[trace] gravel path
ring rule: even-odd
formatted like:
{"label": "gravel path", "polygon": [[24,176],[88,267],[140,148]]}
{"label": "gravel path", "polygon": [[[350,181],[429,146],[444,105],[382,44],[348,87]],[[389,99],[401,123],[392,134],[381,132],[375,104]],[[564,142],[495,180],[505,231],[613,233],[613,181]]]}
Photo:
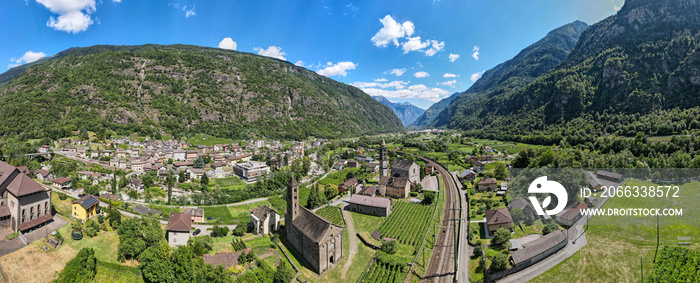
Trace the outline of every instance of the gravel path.
{"label": "gravel path", "polygon": [[346,222],[346,228],[348,229],[349,241],[349,251],[348,260],[345,264],[342,270],[341,277],[342,279],[346,278],[347,272],[352,264],[353,258],[357,252],[358,248],[356,233],[353,222],[352,217],[349,211],[345,210],[345,207],[343,207],[342,212]]}

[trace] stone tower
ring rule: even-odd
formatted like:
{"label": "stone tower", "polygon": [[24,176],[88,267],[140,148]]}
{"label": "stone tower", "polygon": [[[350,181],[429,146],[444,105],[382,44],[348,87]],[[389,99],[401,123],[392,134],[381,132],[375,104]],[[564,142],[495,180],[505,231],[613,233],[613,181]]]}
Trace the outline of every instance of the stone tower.
{"label": "stone tower", "polygon": [[380,165],[379,163],[380,171],[380,178],[385,176],[389,176],[389,171],[388,164],[389,162],[387,154],[387,148],[384,138],[380,147]]}
{"label": "stone tower", "polygon": [[299,214],[300,207],[299,206],[298,189],[299,185],[293,176],[287,186],[287,204],[286,221],[287,233],[289,233],[291,225],[295,219]]}

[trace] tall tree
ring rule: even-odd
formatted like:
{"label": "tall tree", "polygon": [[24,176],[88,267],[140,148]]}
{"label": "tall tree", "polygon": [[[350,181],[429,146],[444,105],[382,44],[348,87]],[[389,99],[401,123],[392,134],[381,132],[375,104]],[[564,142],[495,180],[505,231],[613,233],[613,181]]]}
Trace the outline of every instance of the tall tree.
{"label": "tall tree", "polygon": [[171,204],[172,190],[173,187],[175,182],[174,172],[171,170],[168,171],[168,175],[166,178],[166,183],[168,191],[167,192],[167,203],[170,204]]}

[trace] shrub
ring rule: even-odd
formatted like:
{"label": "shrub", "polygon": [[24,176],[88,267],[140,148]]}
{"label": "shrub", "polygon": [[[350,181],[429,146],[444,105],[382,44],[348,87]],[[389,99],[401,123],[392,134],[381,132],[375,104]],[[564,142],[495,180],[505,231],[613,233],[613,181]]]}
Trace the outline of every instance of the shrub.
{"label": "shrub", "polygon": [[60,200],[66,200],[68,196],[67,195],[62,193],[58,193],[58,196]]}
{"label": "shrub", "polygon": [[7,238],[5,239],[10,240],[14,239],[19,236],[19,233],[17,232],[10,234],[5,237]]}
{"label": "shrub", "polygon": [[242,236],[246,233],[246,229],[247,230],[245,225],[239,225],[233,230],[233,234],[236,236]]}
{"label": "shrub", "polygon": [[556,230],[557,230],[557,226],[553,224],[550,223],[550,224],[545,225],[542,230],[543,235],[546,235]]}
{"label": "shrub", "polygon": [[493,271],[501,271],[507,269],[508,263],[508,258],[505,254],[501,253],[497,253],[499,254],[494,255],[492,259],[491,260],[490,270]]}

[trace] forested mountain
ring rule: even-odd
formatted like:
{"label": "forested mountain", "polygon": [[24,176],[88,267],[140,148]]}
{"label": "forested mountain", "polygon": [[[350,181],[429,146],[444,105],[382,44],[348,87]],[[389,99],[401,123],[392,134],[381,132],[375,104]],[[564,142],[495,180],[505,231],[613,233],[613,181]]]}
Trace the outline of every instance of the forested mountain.
{"label": "forested mountain", "polygon": [[485,122],[480,121],[486,115],[508,99],[506,94],[525,86],[541,75],[554,68],[564,59],[574,47],[580,35],[589,25],[580,21],[576,21],[553,30],[540,40],[524,49],[513,58],[489,70],[466,91],[454,100],[431,121],[425,124],[439,127],[446,126],[454,128],[464,128],[477,127]]}
{"label": "forested mountain", "polygon": [[338,82],[287,62],[251,54],[213,48],[183,45],[143,45],[139,46],[95,46],[84,48],[73,48],[23,70],[18,69],[10,76],[16,76],[0,89],[0,135],[18,135],[24,138],[52,137],[56,138],[68,135],[70,130],[87,129],[102,135],[110,131],[122,134],[137,132],[144,135],[157,135],[165,133],[178,137],[194,133],[205,133],[222,137],[245,137],[258,136],[296,138],[311,136],[334,138],[403,130],[401,121],[386,107],[355,87]]}
{"label": "forested mountain", "polygon": [[442,124],[449,127],[484,132],[493,137],[536,142],[561,141],[564,136],[568,143],[577,144],[595,141],[596,137],[611,134],[633,136],[639,133],[650,135],[688,134],[700,129],[697,113],[700,109],[700,2],[693,0],[628,0],[618,13],[591,26],[582,33],[574,49],[557,67],[536,79],[526,86],[483,101],[478,112],[463,108]]}
{"label": "forested mountain", "polygon": [[371,96],[384,105],[388,106],[401,121],[404,126],[407,126],[413,123],[419,117],[426,111],[408,102],[400,103],[391,102],[386,98],[382,96]]}
{"label": "forested mountain", "polygon": [[432,105],[411,125],[410,126],[418,127],[422,127],[427,125],[444,109],[456,98],[462,93],[454,93],[448,97],[441,100],[437,102]]}

